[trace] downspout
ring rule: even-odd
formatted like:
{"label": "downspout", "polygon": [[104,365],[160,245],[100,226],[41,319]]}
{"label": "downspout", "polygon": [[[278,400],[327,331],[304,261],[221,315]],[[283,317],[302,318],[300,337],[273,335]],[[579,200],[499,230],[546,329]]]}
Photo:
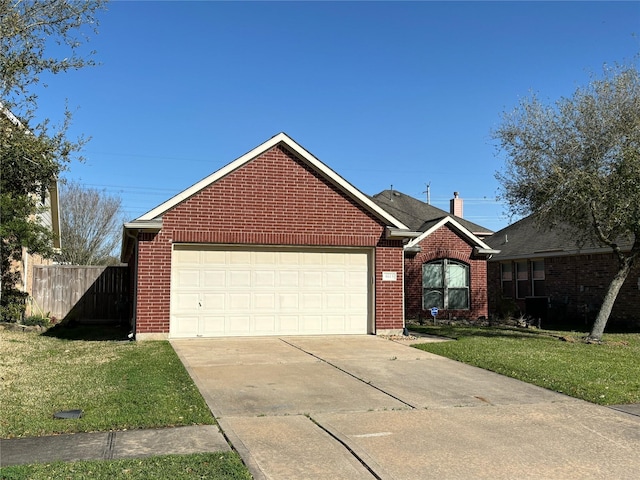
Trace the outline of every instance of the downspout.
{"label": "downspout", "polygon": [[405,267],[406,269],[405,262],[405,247],[403,244],[402,257],[402,300],[403,332],[403,336],[409,336],[408,329],[406,325],[406,304],[405,291],[406,287],[405,282]]}
{"label": "downspout", "polygon": [[134,243],[133,246],[134,250],[133,253],[134,257],[133,288],[132,297],[133,295],[132,310],[132,331],[129,335],[130,339],[133,340],[135,339],[135,334],[137,330],[137,302],[138,270],[138,235],[132,235],[129,230],[125,228],[125,232],[126,236],[132,239]]}

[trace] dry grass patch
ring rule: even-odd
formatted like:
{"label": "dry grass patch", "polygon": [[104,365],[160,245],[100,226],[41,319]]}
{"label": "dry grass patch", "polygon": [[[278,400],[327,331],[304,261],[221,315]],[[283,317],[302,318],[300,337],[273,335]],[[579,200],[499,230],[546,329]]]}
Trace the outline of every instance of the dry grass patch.
{"label": "dry grass patch", "polygon": [[[215,423],[204,401],[168,342],[143,342],[68,340],[28,332],[1,331],[0,336],[0,376],[3,385],[0,396],[3,413],[0,417],[0,437],[34,436],[61,433],[126,429]],[[56,411],[82,409],[85,415],[79,420],[59,420],[52,417]]]}

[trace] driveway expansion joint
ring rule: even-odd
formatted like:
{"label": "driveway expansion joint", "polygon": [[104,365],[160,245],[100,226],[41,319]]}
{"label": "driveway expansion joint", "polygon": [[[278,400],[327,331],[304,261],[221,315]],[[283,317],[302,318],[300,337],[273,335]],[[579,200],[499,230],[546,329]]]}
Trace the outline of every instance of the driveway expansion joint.
{"label": "driveway expansion joint", "polygon": [[349,444],[338,435],[333,433],[332,431],[321,424],[311,416],[308,416],[309,420],[322,430],[341,445],[377,480],[384,480],[384,478],[377,474],[375,470],[359,455],[349,445]]}
{"label": "driveway expansion joint", "polygon": [[297,349],[306,354],[309,355],[339,371],[378,391],[391,398],[407,406],[413,410],[420,408],[378,387],[370,381],[367,381],[336,365],[327,360],[292,343],[280,337],[281,341],[292,347]]}

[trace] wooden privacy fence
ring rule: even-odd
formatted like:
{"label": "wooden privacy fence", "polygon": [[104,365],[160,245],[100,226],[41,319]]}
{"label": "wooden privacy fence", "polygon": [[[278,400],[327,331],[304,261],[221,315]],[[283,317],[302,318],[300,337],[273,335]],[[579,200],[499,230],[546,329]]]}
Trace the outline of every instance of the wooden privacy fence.
{"label": "wooden privacy fence", "polygon": [[60,320],[64,319],[84,323],[117,323],[126,321],[129,316],[129,271],[127,266],[84,266],[53,265],[49,266],[34,266],[33,289],[31,302],[31,314],[49,315]]}

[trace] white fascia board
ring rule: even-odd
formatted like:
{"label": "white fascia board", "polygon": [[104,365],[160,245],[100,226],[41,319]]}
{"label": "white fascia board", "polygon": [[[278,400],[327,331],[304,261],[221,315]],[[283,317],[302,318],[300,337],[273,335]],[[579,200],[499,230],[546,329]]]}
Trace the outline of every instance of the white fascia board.
{"label": "white fascia board", "polygon": [[135,220],[132,222],[128,222],[123,225],[124,229],[127,230],[150,231],[157,231],[161,230],[162,226],[162,220],[146,221]]}
{"label": "white fascia board", "polygon": [[375,204],[356,188],[284,133],[280,133],[220,169],[167,201],[144,214],[136,220],[144,221],[153,220],[186,199],[237,169],[263,153],[281,143],[285,144],[288,148],[292,150],[305,162],[321,173],[332,182],[365,207],[397,228],[408,230],[406,226]]}
{"label": "white fascia board", "polygon": [[448,216],[440,220],[440,221],[416,238],[407,243],[406,247],[409,248],[418,245],[423,240],[437,230],[447,224],[449,224],[470,240],[474,245],[482,249],[491,250],[491,247],[482,241],[470,231],[453,218]]}

